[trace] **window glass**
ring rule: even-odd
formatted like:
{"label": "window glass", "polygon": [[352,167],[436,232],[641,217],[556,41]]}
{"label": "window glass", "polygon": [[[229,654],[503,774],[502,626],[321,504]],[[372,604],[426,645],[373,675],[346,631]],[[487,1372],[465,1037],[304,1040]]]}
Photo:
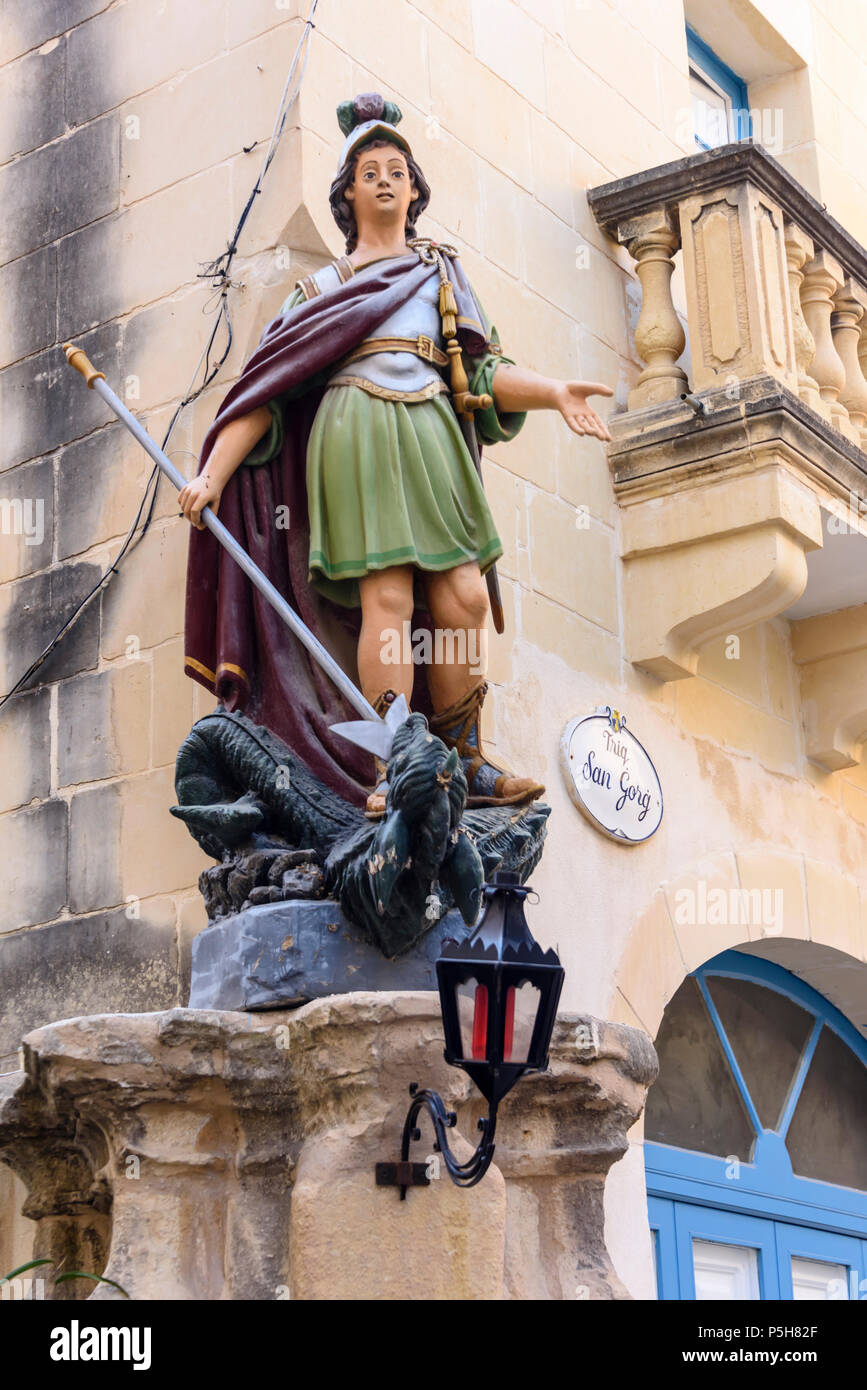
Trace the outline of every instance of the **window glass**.
{"label": "window glass", "polygon": [[846,1266],[802,1257],[792,1256],[791,1261],[793,1292],[793,1301],[836,1301],[848,1299],[848,1270]]}
{"label": "window glass", "polygon": [[706,982],[763,1127],[776,1130],[801,1057],[814,1025],[814,1016],[784,996],[749,981],[708,975]]}
{"label": "window glass", "polygon": [[726,1244],[693,1238],[692,1242],[696,1301],[759,1300],[759,1287],[757,1252],[754,1248]]}
{"label": "window glass", "polygon": [[697,67],[690,65],[690,87],[694,130],[697,148],[701,150],[721,146],[734,140],[731,98],[718,89]]}
{"label": "window glass", "polygon": [[867,1190],[867,1070],[836,1033],[826,1026],[822,1031],[787,1136],[787,1147],[795,1175]]}
{"label": "window glass", "polygon": [[658,1079],[651,1088],[647,1104],[645,1133],[648,1140],[726,1157],[732,1155],[748,1162],[754,1133],[696,981],[689,977],[681,986],[667,1007],[656,1041],[660,1070]]}
{"label": "window glass", "polygon": [[694,138],[697,150],[705,150],[738,141],[751,135],[751,124],[747,88],[741,77],[719,58],[694,30],[687,26],[687,49]]}

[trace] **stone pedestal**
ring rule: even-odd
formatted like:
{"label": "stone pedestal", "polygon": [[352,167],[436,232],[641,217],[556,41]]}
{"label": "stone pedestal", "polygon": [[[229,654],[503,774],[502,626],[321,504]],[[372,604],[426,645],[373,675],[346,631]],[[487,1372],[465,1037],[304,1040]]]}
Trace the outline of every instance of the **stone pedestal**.
{"label": "stone pedestal", "polygon": [[[466,1075],[445,1065],[438,995],[427,993],[340,997],[300,1010],[292,1037],[296,1072],[318,1112],[299,1155],[292,1197],[291,1232],[291,1296],[306,1299],[495,1299],[501,1297],[506,1207],[504,1178],[494,1167],[474,1190],[460,1190],[451,1183],[444,1170],[427,1188],[412,1188],[401,1203],[398,1189],[375,1186],[375,1163],[398,1159],[411,1082],[418,1081],[439,1091],[450,1108],[463,1109],[472,1088]],[[413,1147],[416,1162],[433,1157],[433,1129],[421,1118],[422,1140]],[[326,1065],[332,1084],[321,1088],[322,1065]],[[463,1158],[472,1151],[459,1137],[456,1147]],[[469,1140],[473,1129],[462,1123],[458,1127]]]}
{"label": "stone pedestal", "polygon": [[193,941],[190,1009],[255,1010],[293,1008],[311,1000],[349,991],[437,990],[435,964],[446,938],[462,941],[470,932],[458,909],[452,909],[402,956],[387,959],[359,927],[348,921],[335,901],[327,899],[312,901],[288,901],[252,907],[209,924]]}
{"label": "stone pedestal", "polygon": [[[626,1151],[626,1132],[640,1112],[656,1063],[650,1040],[637,1030],[568,1014],[558,1019],[549,1072],[521,1080],[501,1107],[495,1164],[473,1190],[456,1189],[445,1173],[400,1201],[398,1190],[375,1185],[375,1162],[397,1159],[411,1081],[437,1089],[459,1116],[455,1149],[467,1155],[482,1102],[463,1073],[444,1064],[439,999],[434,993],[358,993],[314,1001],[296,1010],[253,1014],[192,1010],[73,1019],[36,1031],[24,1040],[25,1071],[8,1078],[0,1116],[0,1154],[29,1184],[32,1212],[51,1211],[51,1252],[74,1241],[78,1265],[99,1274],[100,1249],[83,1245],[82,1225],[102,1220],[107,1275],[138,1299],[456,1299],[625,1297],[604,1247],[602,1197],[607,1168]],[[433,1156],[433,1133],[423,1116],[415,1160]],[[58,1201],[55,1170],[72,1173],[69,1201]],[[98,1285],[93,1298],[119,1297],[108,1285]],[[57,1155],[57,1163],[35,1162],[39,1153]]]}

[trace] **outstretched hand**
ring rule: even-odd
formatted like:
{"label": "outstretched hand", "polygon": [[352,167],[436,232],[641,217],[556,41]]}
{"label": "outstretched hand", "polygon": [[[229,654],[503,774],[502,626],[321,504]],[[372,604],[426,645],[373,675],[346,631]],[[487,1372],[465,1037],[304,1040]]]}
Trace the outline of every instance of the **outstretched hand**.
{"label": "outstretched hand", "polygon": [[217,515],[222,491],[210,480],[207,471],[190,481],[179,494],[178,500],[184,516],[197,529],[206,529],[201,519],[201,512],[206,505],[210,506],[213,513]]}
{"label": "outstretched hand", "polygon": [[604,383],[573,381],[561,383],[557,404],[565,421],[574,432],[580,435],[592,435],[604,441],[610,441],[611,437],[604,423],[587,402],[587,396],[595,394],[610,396],[614,394],[612,389]]}

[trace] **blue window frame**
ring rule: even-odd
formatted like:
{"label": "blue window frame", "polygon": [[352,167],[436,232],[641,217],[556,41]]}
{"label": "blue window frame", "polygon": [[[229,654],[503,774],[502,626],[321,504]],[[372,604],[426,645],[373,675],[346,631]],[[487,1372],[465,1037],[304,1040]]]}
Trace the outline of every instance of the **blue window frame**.
{"label": "blue window frame", "polygon": [[[707,149],[731,142],[735,142],[751,137],[751,126],[747,88],[744,81],[715,54],[691,28],[687,26],[687,47],[693,103],[696,145],[700,149]],[[697,104],[703,102],[708,110],[703,117]]]}
{"label": "blue window frame", "polygon": [[[668,1300],[696,1299],[692,1240],[746,1247],[756,1252],[760,1299],[793,1299],[792,1257],[843,1267],[844,1285],[836,1296],[853,1299],[867,1298],[867,1191],[801,1177],[794,1173],[786,1145],[786,1137],[824,1029],[830,1029],[867,1068],[867,1041],[838,1010],[809,986],[773,963],[736,951],[726,951],[693,973],[755,1135],[749,1163],[650,1141],[644,1143],[649,1219],[654,1245],[659,1299]],[[775,1129],[764,1127],[707,984],[714,976],[748,981],[784,995],[814,1017]]]}

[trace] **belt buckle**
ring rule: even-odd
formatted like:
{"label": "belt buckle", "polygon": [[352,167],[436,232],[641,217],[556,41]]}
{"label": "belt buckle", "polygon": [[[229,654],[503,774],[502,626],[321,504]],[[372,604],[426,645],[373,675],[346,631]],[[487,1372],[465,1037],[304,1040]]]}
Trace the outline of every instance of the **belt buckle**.
{"label": "belt buckle", "polygon": [[417,342],[417,347],[418,355],[424,360],[430,363],[434,362],[435,345],[432,339],[425,335],[419,335]]}

